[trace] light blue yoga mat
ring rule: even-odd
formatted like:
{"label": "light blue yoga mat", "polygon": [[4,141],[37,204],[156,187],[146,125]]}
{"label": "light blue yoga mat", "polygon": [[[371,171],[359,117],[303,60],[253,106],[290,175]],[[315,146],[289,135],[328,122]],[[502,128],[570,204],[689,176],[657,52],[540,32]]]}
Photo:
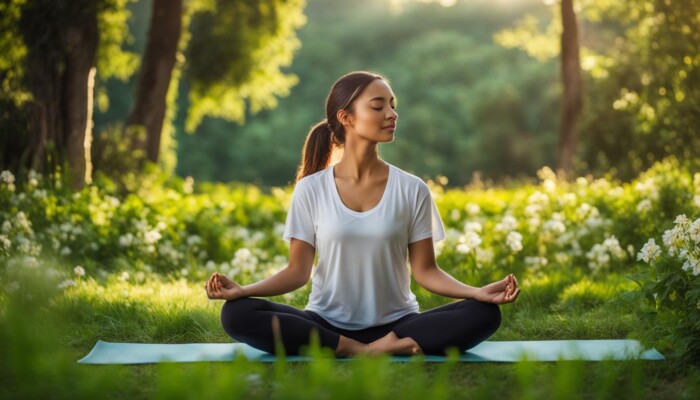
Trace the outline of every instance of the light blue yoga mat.
{"label": "light blue yoga mat", "polygon": [[[615,339],[611,340],[556,340],[534,341],[485,341],[460,355],[459,362],[515,362],[525,359],[531,361],[583,360],[598,361],[609,359],[622,360],[638,359],[651,360],[665,360],[664,356],[655,349],[643,349],[639,341],[626,339]],[[78,363],[95,364],[135,364],[165,362],[230,361],[243,354],[247,359],[265,362],[275,362],[275,355],[254,348],[244,343],[204,343],[170,344],[116,343],[99,340],[88,355],[78,361]],[[446,356],[423,355],[425,362],[443,362],[447,360]],[[313,358],[306,356],[287,356],[286,361],[309,361]],[[391,356],[391,361],[410,361],[417,356]],[[336,358],[337,361],[351,361],[353,357]]]}

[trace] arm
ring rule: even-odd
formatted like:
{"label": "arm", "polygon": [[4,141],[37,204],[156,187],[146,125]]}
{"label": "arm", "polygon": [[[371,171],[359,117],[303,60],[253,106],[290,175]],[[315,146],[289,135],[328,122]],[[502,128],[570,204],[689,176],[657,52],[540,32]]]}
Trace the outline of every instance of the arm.
{"label": "arm", "polygon": [[510,274],[503,279],[478,288],[463,284],[439,268],[435,260],[432,238],[428,238],[409,244],[409,258],[415,280],[421,286],[432,292],[443,296],[455,298],[472,298],[484,302],[499,304],[513,302],[518,297],[520,289],[514,275]]}
{"label": "arm", "polygon": [[242,297],[255,296],[273,296],[291,292],[305,285],[309,279],[313,265],[315,254],[315,248],[310,244],[302,240],[292,238],[290,244],[290,257],[288,266],[272,276],[258,282],[247,285],[242,287]]}
{"label": "arm", "polygon": [[427,238],[409,244],[409,258],[412,271],[414,278],[419,285],[432,292],[446,297],[457,298],[475,298],[478,288],[463,284],[439,268],[435,260],[432,238]]}
{"label": "arm", "polygon": [[214,272],[204,285],[207,295],[211,299],[235,300],[242,297],[255,296],[273,296],[288,293],[299,288],[307,283],[312,269],[315,253],[315,248],[307,242],[292,238],[290,245],[290,261],[287,267],[270,277],[263,280],[243,287],[224,275]]}

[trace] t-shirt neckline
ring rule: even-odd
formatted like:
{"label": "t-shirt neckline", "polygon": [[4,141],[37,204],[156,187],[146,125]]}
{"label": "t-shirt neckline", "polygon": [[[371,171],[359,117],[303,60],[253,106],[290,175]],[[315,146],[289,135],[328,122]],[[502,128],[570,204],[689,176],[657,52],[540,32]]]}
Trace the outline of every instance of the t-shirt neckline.
{"label": "t-shirt neckline", "polygon": [[386,201],[386,199],[389,195],[390,188],[393,183],[394,169],[391,164],[387,163],[389,167],[389,171],[386,184],[383,195],[377,205],[371,209],[361,212],[356,211],[349,208],[343,203],[336,185],[334,177],[334,169],[335,165],[331,166],[328,175],[333,196],[340,208],[341,208],[347,213],[355,216],[362,217],[367,216],[377,211]]}

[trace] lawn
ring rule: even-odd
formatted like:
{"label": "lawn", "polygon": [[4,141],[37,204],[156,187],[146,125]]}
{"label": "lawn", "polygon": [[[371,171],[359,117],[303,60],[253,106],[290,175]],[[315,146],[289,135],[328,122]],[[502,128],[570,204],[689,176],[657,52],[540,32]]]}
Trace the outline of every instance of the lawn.
{"label": "lawn", "polygon": [[[98,186],[71,195],[36,175],[24,185],[4,175],[0,188],[0,287],[0,378],[2,399],[53,398],[391,398],[699,398],[700,374],[694,357],[698,339],[698,276],[672,256],[650,251],[649,239],[681,247],[666,233],[697,218],[700,208],[700,174],[693,175],[673,165],[662,164],[628,185],[582,177],[571,183],[558,181],[543,169],[540,183],[510,188],[446,189],[430,181],[449,237],[436,248],[439,266],[464,282],[478,286],[514,271],[523,289],[516,303],[503,305],[503,325],[490,340],[610,339],[635,337],[665,353],[667,361],[460,363],[389,362],[388,357],[358,357],[350,362],[335,362],[330,349],[308,348],[315,361],[258,363],[240,359],[230,362],[130,365],[77,365],[97,341],[169,343],[231,342],[218,321],[222,301],[207,299],[202,284],[215,269],[245,284],[270,276],[286,264],[287,251],[280,232],[292,188],[277,188],[266,194],[252,186],[199,184],[193,191],[192,182],[181,181],[165,185],[144,185],[143,192],[121,197]],[[453,301],[426,291],[412,283],[422,311]],[[310,284],[292,293],[268,299],[303,308],[308,298]]]}

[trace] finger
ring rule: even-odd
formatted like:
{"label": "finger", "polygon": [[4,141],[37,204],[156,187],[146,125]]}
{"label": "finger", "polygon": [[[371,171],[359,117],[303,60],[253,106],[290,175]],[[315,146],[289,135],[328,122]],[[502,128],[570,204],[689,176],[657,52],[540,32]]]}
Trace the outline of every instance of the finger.
{"label": "finger", "polygon": [[520,291],[519,287],[517,290],[516,288],[516,291],[513,297],[513,301],[517,298],[520,292]]}
{"label": "finger", "polygon": [[518,295],[520,290],[519,289],[515,289],[517,290],[510,296],[509,297],[508,302],[514,302]]}

